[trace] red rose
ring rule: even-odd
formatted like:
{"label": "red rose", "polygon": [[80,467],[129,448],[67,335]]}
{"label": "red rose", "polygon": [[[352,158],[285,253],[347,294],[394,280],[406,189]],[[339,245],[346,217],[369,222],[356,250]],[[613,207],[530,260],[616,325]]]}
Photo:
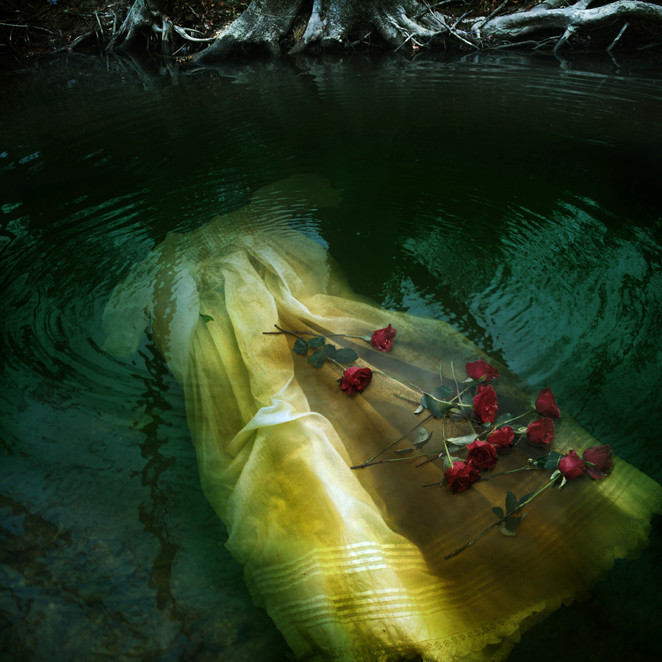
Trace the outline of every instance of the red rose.
{"label": "red rose", "polygon": [[449,490],[453,493],[464,491],[470,488],[472,484],[480,479],[480,474],[479,470],[470,464],[460,461],[455,461],[452,466],[446,470],[445,475],[448,484]]}
{"label": "red rose", "polygon": [[554,422],[552,418],[546,417],[547,418],[538,419],[529,424],[526,433],[527,438],[530,443],[535,446],[550,446],[555,434],[554,426]]}
{"label": "red rose", "polygon": [[535,402],[535,408],[538,414],[545,417],[558,418],[560,417],[560,411],[556,403],[553,395],[551,389],[547,388],[541,390]]}
{"label": "red rose", "polygon": [[497,462],[497,455],[496,448],[490,443],[478,439],[467,446],[468,453],[467,458],[467,462],[474,467],[480,470],[485,470],[493,468]]}
{"label": "red rose", "polygon": [[514,433],[513,428],[509,426],[505,426],[494,431],[487,437],[487,441],[494,446],[498,452],[503,452],[511,447],[514,439]]}
{"label": "red rose", "polygon": [[341,385],[341,389],[349,395],[351,395],[356,392],[362,392],[370,384],[372,377],[372,372],[370,368],[363,368],[355,366],[352,366],[345,369],[345,370],[340,381]]}
{"label": "red rose", "polygon": [[476,380],[480,379],[483,377],[487,380],[493,379],[499,377],[498,371],[481,358],[480,360],[473,362],[468,362],[465,367],[466,373],[471,379]]}
{"label": "red rose", "polygon": [[481,384],[477,387],[477,392],[473,400],[473,405],[474,411],[483,423],[494,422],[498,406],[496,393],[491,385]]}
{"label": "red rose", "polygon": [[574,479],[582,476],[586,473],[587,469],[586,465],[574,450],[570,450],[565,456],[560,459],[558,466],[558,468],[566,479]]}
{"label": "red rose", "polygon": [[384,352],[389,351],[392,347],[397,332],[390,324],[385,328],[379,329],[374,331],[371,338],[371,344],[379,350]]}
{"label": "red rose", "polygon": [[589,475],[594,479],[598,480],[603,479],[610,473],[613,464],[612,457],[612,448],[608,445],[598,445],[586,449],[583,454],[583,460],[588,463],[587,468]]}

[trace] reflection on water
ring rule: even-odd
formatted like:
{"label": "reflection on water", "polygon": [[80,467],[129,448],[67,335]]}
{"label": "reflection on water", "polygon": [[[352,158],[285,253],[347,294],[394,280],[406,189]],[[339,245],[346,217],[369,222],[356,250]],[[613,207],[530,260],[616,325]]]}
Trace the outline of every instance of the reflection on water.
{"label": "reflection on water", "polygon": [[[628,460],[661,480],[662,460],[654,418],[662,403],[657,391],[662,319],[662,217],[656,195],[660,174],[662,78],[646,71],[628,74],[602,62],[576,68],[513,58],[462,62],[366,60],[250,64],[178,77],[141,75],[124,63],[74,59],[6,77],[0,90],[0,236],[2,292],[2,378],[0,506],[1,647],[17,659],[42,659],[59,650],[61,659],[285,659],[288,650],[265,615],[251,604],[238,567],[223,547],[224,529],[201,495],[180,390],[146,336],[135,358],[120,362],[103,353],[100,315],[113,285],[169,231],[190,229],[245,203],[252,189],[292,174],[315,171],[343,192],[341,208],[298,216],[296,226],[328,247],[357,289],[388,306],[447,319],[483,347],[501,357],[534,387],[552,385],[565,409]],[[541,659],[606,659],[627,646],[631,660],[651,660],[655,649],[653,622],[660,609],[659,536],[637,562],[619,565],[586,603],[561,612],[525,636],[514,660]],[[559,646],[560,632],[572,642],[570,652]]]}

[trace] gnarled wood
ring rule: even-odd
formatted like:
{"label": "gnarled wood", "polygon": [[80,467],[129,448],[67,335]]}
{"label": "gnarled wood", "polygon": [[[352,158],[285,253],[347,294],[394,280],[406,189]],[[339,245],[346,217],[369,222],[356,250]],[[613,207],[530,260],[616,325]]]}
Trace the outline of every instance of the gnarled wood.
{"label": "gnarled wood", "polygon": [[489,36],[500,39],[513,40],[538,32],[556,29],[566,31],[571,27],[575,30],[582,28],[596,27],[618,18],[626,20],[639,19],[653,23],[662,24],[662,6],[638,0],[616,0],[618,1],[593,9],[585,8],[581,2],[566,8],[539,9],[528,12],[518,12],[504,16],[495,17],[486,23],[480,31],[480,36],[485,37]]}

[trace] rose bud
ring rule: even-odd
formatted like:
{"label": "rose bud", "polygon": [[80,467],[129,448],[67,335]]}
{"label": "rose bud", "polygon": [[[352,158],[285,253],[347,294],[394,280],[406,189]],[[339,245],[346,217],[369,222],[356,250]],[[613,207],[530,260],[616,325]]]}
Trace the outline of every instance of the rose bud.
{"label": "rose bud", "polygon": [[583,454],[583,459],[587,464],[587,469],[591,478],[598,480],[603,479],[610,473],[613,464],[612,455],[612,448],[608,445],[598,445],[586,449]]}
{"label": "rose bud", "polygon": [[341,389],[349,395],[351,395],[356,392],[361,392],[365,390],[370,383],[372,378],[372,372],[370,368],[363,368],[355,366],[352,366],[345,369],[340,380],[341,385]]}
{"label": "rose bud", "polygon": [[466,447],[468,452],[467,459],[468,463],[480,470],[485,470],[493,468],[497,462],[497,457],[496,448],[490,443],[477,439]]}
{"label": "rose bud", "polygon": [[514,432],[512,427],[508,426],[501,427],[489,434],[486,441],[495,446],[498,453],[504,452],[511,447],[514,439]]}
{"label": "rose bud", "polygon": [[461,492],[470,488],[472,484],[480,479],[480,474],[479,470],[470,464],[461,461],[457,461],[452,464],[454,465],[446,470],[445,475],[449,489],[453,493]]}
{"label": "rose bud", "polygon": [[554,426],[554,422],[552,418],[542,418],[534,421],[527,426],[526,435],[529,442],[530,443],[535,446],[549,446],[554,438],[555,434]]}
{"label": "rose bud", "polygon": [[384,352],[389,351],[392,347],[397,332],[390,324],[385,328],[379,329],[374,331],[371,338],[371,344],[379,350]]}
{"label": "rose bud", "polygon": [[477,392],[473,400],[473,405],[474,411],[483,423],[492,422],[495,420],[497,409],[498,409],[496,393],[491,385],[481,384],[477,387]]}
{"label": "rose bud", "polygon": [[565,456],[560,459],[558,466],[558,468],[564,477],[569,480],[583,476],[587,472],[587,467],[583,461],[574,450],[570,450]]}
{"label": "rose bud", "polygon": [[482,359],[473,362],[468,362],[465,367],[466,372],[469,377],[474,380],[478,380],[484,377],[487,381],[499,377],[499,371]]}
{"label": "rose bud", "polygon": [[538,414],[545,417],[556,418],[560,418],[560,411],[556,403],[553,395],[551,389],[547,388],[541,390],[535,402],[535,408]]}

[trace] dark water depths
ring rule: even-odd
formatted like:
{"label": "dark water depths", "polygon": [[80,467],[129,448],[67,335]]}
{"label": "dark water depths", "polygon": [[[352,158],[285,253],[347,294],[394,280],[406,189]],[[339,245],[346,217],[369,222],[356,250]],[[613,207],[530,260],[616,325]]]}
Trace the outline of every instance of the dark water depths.
{"label": "dark water depths", "polygon": [[[352,59],[344,62],[255,63],[181,76],[146,72],[128,62],[71,59],[0,79],[0,275],[2,282],[0,445],[0,647],[10,659],[59,660],[286,660],[287,648],[267,617],[250,602],[239,568],[223,547],[225,532],[201,494],[180,391],[147,338],[133,361],[119,362],[102,353],[101,312],[115,283],[170,230],[186,231],[245,203],[253,189],[295,173],[312,172],[328,178],[343,194],[342,208],[299,217],[299,227],[329,247],[357,290],[390,307],[446,319],[536,387],[552,386],[563,409],[634,465],[662,481],[662,452],[659,432],[662,306],[662,74],[635,61],[617,69],[609,59],[574,64],[512,57],[454,62]],[[525,636],[511,660],[652,660],[660,654],[657,632],[662,615],[659,523],[648,548],[636,562],[621,563],[585,602],[561,611]]]}

